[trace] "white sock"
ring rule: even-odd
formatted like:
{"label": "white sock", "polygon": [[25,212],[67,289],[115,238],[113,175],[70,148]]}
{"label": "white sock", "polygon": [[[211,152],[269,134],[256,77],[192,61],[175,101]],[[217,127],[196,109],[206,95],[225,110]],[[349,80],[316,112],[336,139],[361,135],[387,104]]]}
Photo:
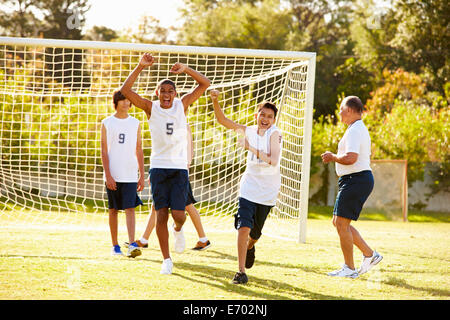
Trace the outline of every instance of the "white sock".
{"label": "white sock", "polygon": [[208,239],[207,237],[201,237],[203,238],[199,238],[199,241],[203,243],[205,243],[209,240]]}
{"label": "white sock", "polygon": [[147,244],[148,242],[148,240],[143,237],[138,240],[143,244]]}

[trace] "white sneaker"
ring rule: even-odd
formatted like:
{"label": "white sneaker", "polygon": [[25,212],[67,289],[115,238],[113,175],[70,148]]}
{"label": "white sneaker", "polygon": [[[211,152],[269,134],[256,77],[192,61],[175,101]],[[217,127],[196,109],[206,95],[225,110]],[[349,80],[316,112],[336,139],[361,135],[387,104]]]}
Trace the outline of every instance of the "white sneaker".
{"label": "white sneaker", "polygon": [[341,277],[348,277],[353,279],[357,277],[358,277],[358,273],[356,270],[350,269],[345,263],[342,268],[338,270],[333,271],[327,274],[330,276]]}
{"label": "white sneaker", "polygon": [[175,240],[174,246],[175,252],[180,253],[182,253],[185,249],[185,244],[186,246],[185,239],[184,235],[183,226],[180,231],[175,231],[175,228],[173,228],[173,232]]}
{"label": "white sneaker", "polygon": [[373,267],[380,262],[383,258],[379,253],[374,250],[373,253],[374,254],[370,257],[363,257],[363,260],[360,268],[358,272],[360,275],[363,274],[367,272]]}
{"label": "white sneaker", "polygon": [[141,255],[142,253],[140,249],[135,242],[128,246],[127,257],[135,258],[137,256]]}
{"label": "white sneaker", "polygon": [[173,263],[171,259],[169,257],[167,260],[166,258],[163,262],[160,273],[163,274],[171,274],[172,272],[173,267]]}

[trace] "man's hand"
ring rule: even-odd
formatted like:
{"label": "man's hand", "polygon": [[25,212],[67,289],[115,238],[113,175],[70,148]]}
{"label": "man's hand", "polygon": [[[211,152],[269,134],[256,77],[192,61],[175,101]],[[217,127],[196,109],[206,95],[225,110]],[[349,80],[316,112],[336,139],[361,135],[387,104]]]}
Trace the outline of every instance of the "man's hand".
{"label": "man's hand", "polygon": [[333,161],[334,155],[332,152],[328,151],[327,151],[321,155],[323,163],[328,163]]}

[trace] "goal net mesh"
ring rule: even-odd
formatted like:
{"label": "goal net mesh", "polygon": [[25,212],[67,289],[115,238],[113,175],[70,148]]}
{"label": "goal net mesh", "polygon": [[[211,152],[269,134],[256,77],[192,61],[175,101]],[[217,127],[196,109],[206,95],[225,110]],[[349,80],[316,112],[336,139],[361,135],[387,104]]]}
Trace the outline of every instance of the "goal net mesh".
{"label": "goal net mesh", "polygon": [[[309,158],[308,133],[304,128],[312,111],[307,108],[307,83],[315,79],[308,79],[308,57],[262,57],[238,54],[233,55],[225,49],[207,48],[199,53],[184,47],[151,45],[143,46],[128,44],[123,48],[99,42],[97,47],[83,46],[72,40],[74,46],[54,44],[25,43],[13,44],[0,37],[0,128],[1,150],[0,175],[0,219],[5,223],[84,224],[88,227],[95,220],[107,222],[107,201],[100,152],[101,120],[114,113],[111,93],[119,88],[138,63],[144,52],[151,52],[157,59],[157,63],[141,73],[134,86],[136,92],[151,100],[157,99],[154,92],[158,81],[167,78],[175,81],[179,98],[197,84],[186,74],[174,75],[168,72],[175,62],[185,63],[211,79],[211,88],[221,90],[219,101],[227,117],[246,126],[255,124],[256,105],[263,100],[274,101],[280,110],[276,125],[283,131],[284,147],[281,159],[282,185],[276,205],[272,210],[263,231],[265,235],[294,240],[298,237],[300,216],[308,214],[301,211],[303,201],[307,201],[301,186],[309,181]],[[237,211],[240,178],[245,169],[245,151],[238,147],[236,134],[220,126],[215,120],[209,90],[189,109],[188,120],[193,132],[194,156],[189,172],[192,188],[205,230],[226,231],[234,230],[232,217]],[[150,133],[144,112],[134,106],[129,113],[141,121],[146,175],[147,180],[152,144]],[[150,187],[146,179],[146,188],[139,194],[145,205],[137,208],[137,232],[144,227],[151,204]]]}

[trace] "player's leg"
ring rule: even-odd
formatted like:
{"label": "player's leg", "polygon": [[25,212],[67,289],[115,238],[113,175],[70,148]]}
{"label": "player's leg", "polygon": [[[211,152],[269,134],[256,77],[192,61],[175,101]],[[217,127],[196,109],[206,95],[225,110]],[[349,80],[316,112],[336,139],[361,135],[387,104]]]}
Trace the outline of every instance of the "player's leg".
{"label": "player's leg", "polygon": [[193,223],[198,235],[199,239],[199,240],[193,250],[204,250],[210,247],[211,244],[206,235],[202,225],[200,215],[198,211],[192,203],[188,205],[187,205],[185,209]]}
{"label": "player's leg", "polygon": [[238,260],[239,272],[244,273],[245,273],[245,265],[247,252],[248,240],[251,229],[248,227],[241,227],[238,231],[237,243],[238,255]]}
{"label": "player's leg", "polygon": [[249,235],[247,250],[246,257],[246,268],[250,269],[253,265],[255,260],[255,250],[256,252],[255,244],[260,238],[262,234],[262,230],[266,220],[269,214],[271,209],[274,206],[269,206],[260,204],[256,204],[256,208],[255,213],[253,220],[253,226]]}
{"label": "player's leg", "polygon": [[135,208],[127,208],[126,210],[125,208],[126,219],[126,223],[127,227],[129,244],[127,253],[127,257],[131,257],[134,258],[142,254],[137,243],[134,241],[135,237]]}
{"label": "player's leg", "polygon": [[151,212],[149,216],[146,228],[142,236],[142,238],[148,241],[149,237],[150,237],[151,233],[155,227],[156,223],[156,211],[154,205],[152,205],[151,210]]}
{"label": "player's leg", "polygon": [[118,210],[116,209],[109,209],[109,225],[112,243],[113,247],[114,246],[118,245]]}
{"label": "player's leg", "polygon": [[161,251],[162,254],[164,259],[168,259],[170,258],[169,247],[169,235],[167,225],[169,213],[168,212],[168,208],[167,207],[156,210],[156,232],[158,239]]}
{"label": "player's leg", "polygon": [[354,265],[353,254],[353,237],[352,233],[350,229],[350,224],[351,220],[347,218],[336,216],[336,220],[335,223],[336,227],[340,240],[340,244],[341,248],[344,258],[345,264],[351,269],[355,269]]}
{"label": "player's leg", "polygon": [[369,257],[373,255],[373,251],[365,241],[357,230],[357,229],[350,225],[349,227],[352,234],[353,242],[363,254],[365,257]]}
{"label": "player's leg", "polygon": [[185,240],[183,226],[186,220],[185,208],[187,201],[188,187],[189,183],[188,176],[188,171],[183,169],[174,169],[169,172],[171,173],[170,178],[171,185],[170,192],[170,205],[173,221],[174,219],[173,232],[175,240],[174,243],[174,248],[177,253],[182,253],[185,248]]}

